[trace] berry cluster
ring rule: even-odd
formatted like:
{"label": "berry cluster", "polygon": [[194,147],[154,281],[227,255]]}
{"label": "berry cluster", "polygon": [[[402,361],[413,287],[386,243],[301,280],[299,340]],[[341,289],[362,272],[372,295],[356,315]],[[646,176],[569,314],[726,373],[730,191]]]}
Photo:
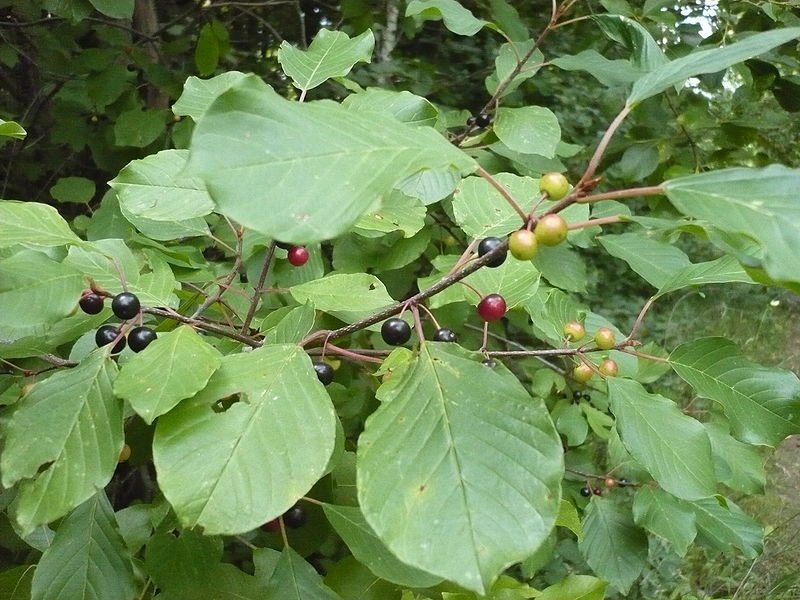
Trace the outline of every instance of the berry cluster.
{"label": "berry cluster", "polygon": [[[111,354],[118,354],[128,345],[135,353],[143,350],[158,337],[156,333],[152,328],[144,326],[136,326],[125,335],[121,327],[109,324],[99,327],[95,334],[95,343],[100,347],[113,343]],[[132,319],[139,315],[141,311],[141,304],[139,298],[131,292],[123,292],[113,297],[111,305],[113,314],[118,318],[124,321]],[[104,297],[91,290],[83,294],[79,301],[80,308],[86,313],[92,315],[100,313],[104,307]]]}

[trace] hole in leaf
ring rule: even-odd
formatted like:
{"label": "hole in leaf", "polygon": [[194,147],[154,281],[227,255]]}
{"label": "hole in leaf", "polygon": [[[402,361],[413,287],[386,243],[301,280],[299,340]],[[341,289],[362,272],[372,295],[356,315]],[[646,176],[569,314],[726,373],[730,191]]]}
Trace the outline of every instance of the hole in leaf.
{"label": "hole in leaf", "polygon": [[215,402],[211,406],[212,411],[216,413],[223,413],[227,411],[232,405],[240,401],[240,394],[235,394],[224,398],[220,399]]}

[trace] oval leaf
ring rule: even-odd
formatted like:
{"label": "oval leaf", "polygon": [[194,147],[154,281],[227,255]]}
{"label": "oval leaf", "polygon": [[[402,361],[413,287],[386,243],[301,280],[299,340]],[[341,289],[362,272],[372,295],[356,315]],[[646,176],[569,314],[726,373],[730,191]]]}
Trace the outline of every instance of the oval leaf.
{"label": "oval leaf", "polygon": [[494,131],[499,139],[510,149],[523,154],[534,154],[550,158],[554,157],[561,134],[560,126],[557,118],[553,112],[546,108],[537,106],[529,106],[520,108],[500,108],[497,112]]}
{"label": "oval leaf", "polygon": [[543,402],[532,399],[511,373],[501,368],[491,371],[457,345],[425,343],[395,392],[368,420],[358,446],[358,498],[366,520],[392,553],[405,563],[443,577],[482,595],[504,568],[531,555],[544,542],[554,525],[560,502],[560,480],[563,474],[563,456],[560,442]]}

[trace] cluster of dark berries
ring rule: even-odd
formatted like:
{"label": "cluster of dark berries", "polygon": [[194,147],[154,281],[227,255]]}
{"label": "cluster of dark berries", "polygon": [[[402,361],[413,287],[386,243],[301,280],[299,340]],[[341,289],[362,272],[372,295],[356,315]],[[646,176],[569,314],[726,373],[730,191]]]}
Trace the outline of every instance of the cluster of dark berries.
{"label": "cluster of dark berries", "polygon": [[[605,477],[604,484],[607,489],[610,489],[617,486],[623,488],[630,484],[626,478],[617,479],[610,477]],[[584,497],[589,497],[593,495],[602,495],[602,490],[598,487],[589,487],[588,485],[580,488],[580,495]]]}
{"label": "cluster of dark berries", "polygon": [[[127,335],[127,339],[121,332],[120,328],[114,325],[102,325],[95,334],[95,343],[100,347],[113,343],[112,354],[116,354],[122,351],[127,343],[134,352],[139,352],[145,349],[157,336],[154,330],[145,326],[139,326],[132,329]],[[111,305],[112,311],[116,317],[122,320],[129,320],[139,315],[141,308],[140,301],[135,294],[128,292],[123,292],[113,297]],[[79,302],[79,306],[85,313],[94,315],[100,313],[104,306],[104,297],[92,291],[83,294]]]}
{"label": "cluster of dark berries", "polygon": [[467,125],[470,129],[475,128],[484,128],[490,125],[492,120],[490,115],[482,112],[476,115],[470,116],[467,120]]}

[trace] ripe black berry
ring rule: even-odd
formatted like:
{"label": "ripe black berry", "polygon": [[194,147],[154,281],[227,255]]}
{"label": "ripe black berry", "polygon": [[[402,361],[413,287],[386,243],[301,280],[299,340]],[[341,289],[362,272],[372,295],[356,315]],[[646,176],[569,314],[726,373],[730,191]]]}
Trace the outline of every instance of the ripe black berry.
{"label": "ripe black berry", "polygon": [[588,487],[582,487],[580,490],[580,495],[584,497],[590,497],[592,494],[592,489]]}
{"label": "ripe black berry", "polygon": [[481,113],[475,116],[475,124],[479,127],[483,128],[491,124],[491,116],[486,113]]}
{"label": "ripe black berry", "polygon": [[128,335],[128,343],[131,349],[135,352],[139,352],[146,348],[149,344],[157,338],[156,332],[150,328],[142,326],[143,327],[137,327],[131,330]]}
{"label": "ripe black berry", "polygon": [[112,301],[112,312],[119,318],[125,320],[131,319],[139,313],[141,308],[139,299],[135,294],[128,292],[124,292],[115,296]]}
{"label": "ripe black berry", "polygon": [[90,292],[82,296],[79,301],[79,305],[83,312],[92,315],[100,313],[102,311],[104,304],[104,298],[92,292]]}
{"label": "ripe black berry", "polygon": [[239,279],[240,283],[245,284],[246,284],[250,281],[246,272],[240,272],[239,275]]}
{"label": "ripe black berry", "polygon": [[600,488],[596,487],[592,489],[592,493],[595,495],[599,496],[602,495],[602,491]]}
{"label": "ripe black berry", "polygon": [[330,364],[323,362],[315,362],[313,365],[314,369],[319,380],[322,384],[327,386],[333,381],[334,377],[334,370]]}
{"label": "ripe black berry", "polygon": [[386,343],[392,345],[401,345],[405,343],[410,339],[411,333],[411,329],[408,323],[396,316],[385,321],[381,328],[381,336]]}
{"label": "ripe black berry", "polygon": [[476,124],[476,117],[474,116],[470,116],[467,120],[466,125],[470,128],[474,127]]}
{"label": "ripe black berry", "polygon": [[482,364],[491,369],[493,369],[497,366],[497,362],[494,359],[488,358],[484,360],[483,359]]}
{"label": "ripe black berry", "polygon": [[[97,329],[95,336],[95,340],[98,347],[101,347],[111,343],[119,336],[120,332],[114,325],[104,325]],[[126,347],[126,341],[124,336],[120,336],[119,339],[112,349],[112,355],[120,352]]]}
{"label": "ripe black berry", "polygon": [[[478,255],[481,257],[493,250],[503,243],[498,237],[486,237],[478,244]],[[502,252],[501,254],[491,260],[486,266],[494,268],[503,264],[507,257],[507,252]]]}
{"label": "ripe black berry", "polygon": [[283,515],[283,520],[287,527],[294,529],[298,528],[305,524],[307,519],[307,515],[304,509],[298,504],[296,504]]}
{"label": "ripe black berry", "polygon": [[577,390],[573,391],[573,400],[578,401],[582,398],[583,395],[581,391]]}
{"label": "ripe black berry", "polygon": [[629,483],[627,479],[626,478],[622,478],[617,481],[617,485],[620,487],[626,487]]}
{"label": "ripe black berry", "polygon": [[456,334],[452,330],[445,328],[440,328],[435,331],[433,338],[434,341],[443,342],[456,342],[457,338]]}
{"label": "ripe black berry", "polygon": [[582,398],[588,402],[591,401],[591,395],[586,393],[582,393]]}

